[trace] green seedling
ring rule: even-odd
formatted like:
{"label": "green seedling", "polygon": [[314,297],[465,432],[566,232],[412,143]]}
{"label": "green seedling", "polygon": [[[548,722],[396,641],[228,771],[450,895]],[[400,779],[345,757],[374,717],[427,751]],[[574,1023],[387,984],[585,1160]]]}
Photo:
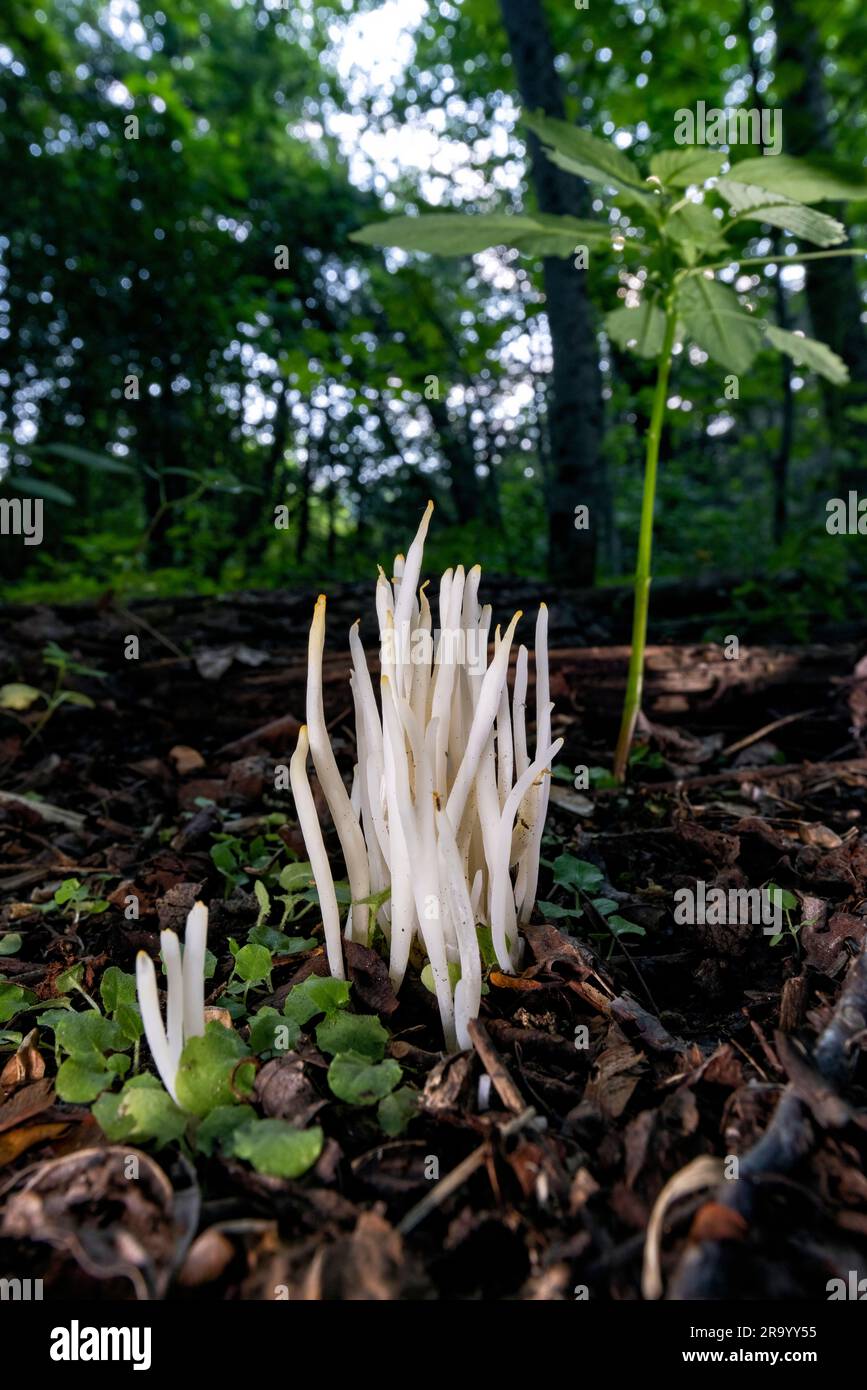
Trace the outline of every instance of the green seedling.
{"label": "green seedling", "polygon": [[568,854],[562,854],[554,861],[542,860],[552,870],[555,885],[562,888],[567,896],[571,893],[572,901],[565,905],[549,901],[540,901],[537,905],[547,920],[577,920],[585,916],[587,902],[604,921],[608,933],[591,932],[591,938],[600,941],[610,940],[608,955],[609,959],[617,940],[627,935],[642,936],[646,934],[644,928],[624,918],[616,911],[618,904],[611,898],[592,895],[603,881],[603,873],[594,865]]}
{"label": "green seedling", "polygon": [[[75,877],[63,881],[55,891],[52,898],[46,903],[38,905],[38,909],[45,914],[50,914],[58,911],[71,920],[73,926],[77,927],[81,917],[98,915],[109,909],[110,903],[104,898],[91,896],[91,889]],[[103,878],[109,875],[98,875]]]}
{"label": "green seedling", "polygon": [[[803,926],[812,925],[812,921],[805,921],[795,924],[792,919],[792,911],[798,908],[798,900],[795,894],[772,883],[767,883],[766,890],[771,897],[771,901],[779,901],[786,920],[786,927],[785,931],[777,933],[770,939],[770,946],[775,947],[780,945],[787,935],[791,937],[795,947],[796,955],[800,955],[799,932]],[[779,895],[778,899],[773,895]]]}
{"label": "green seedling", "polygon": [[67,688],[65,683],[70,676],[83,676],[103,680],[106,673],[78,662],[52,640],[43,648],[42,659],[44,664],[55,669],[56,673],[53,689],[49,692],[23,683],[11,683],[0,688],[0,708],[12,711],[25,711],[40,700],[45,701],[45,708],[26,740],[27,745],[41,733],[58,708],[65,704],[92,709],[95,703],[90,697],[78,691]]}
{"label": "green seedling", "polygon": [[[728,286],[737,268],[796,265],[837,256],[864,256],[864,248],[843,247],[845,226],[812,204],[867,198],[864,170],[841,171],[814,160],[781,155],[743,159],[725,168],[729,156],[711,147],[682,147],[654,154],[646,172],[621,150],[562,120],[524,113],[523,123],[537,138],[552,164],[596,186],[617,214],[616,223],[537,213],[472,215],[447,213],[395,218],[354,232],[353,240],[370,245],[461,257],[505,244],[530,257],[572,257],[578,274],[597,256],[619,262],[628,291],[626,301],[604,317],[606,335],[619,349],[631,351],[654,364],[656,381],[645,445],[643,497],[638,535],[631,648],[625,699],[612,772],[619,783],[624,779],[641,702],[649,602],[656,481],[672,363],[677,343],[692,343],[734,379],[748,372],[763,347],[781,352],[836,386],[848,382],[847,365],[825,344],[761,319],[754,302]],[[821,250],[769,256],[749,255],[749,241],[764,223]]]}

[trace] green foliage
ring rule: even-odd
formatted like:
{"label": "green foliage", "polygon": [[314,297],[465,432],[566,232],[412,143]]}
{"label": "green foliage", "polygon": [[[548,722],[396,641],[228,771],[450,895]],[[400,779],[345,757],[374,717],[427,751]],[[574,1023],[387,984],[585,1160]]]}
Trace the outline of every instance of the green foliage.
{"label": "green foliage", "polygon": [[586,898],[595,913],[604,920],[607,933],[591,932],[592,939],[604,941],[610,934],[612,948],[617,938],[627,935],[644,936],[646,930],[617,913],[618,902],[610,898],[592,895],[603,881],[604,875],[595,865],[563,853],[551,865],[554,884],[563,889],[570,900],[566,904],[543,900],[538,902],[538,908],[547,920],[558,921],[578,920],[585,916],[585,906],[582,900]]}
{"label": "green foliage", "polygon": [[417,1094],[411,1088],[404,1086],[392,1091],[378,1102],[377,1115],[381,1129],[390,1138],[395,1138],[404,1132],[419,1109]]}
{"label": "green foliage", "polygon": [[316,1028],[316,1042],[320,1050],[328,1055],[351,1052],[375,1062],[383,1058],[388,1040],[388,1032],[374,1015],[362,1016],[341,1012],[331,1014]]}
{"label": "green foliage", "polygon": [[247,1160],[259,1173],[291,1180],[302,1176],[319,1159],[324,1141],[323,1130],[315,1125],[303,1131],[279,1118],[255,1119],[249,1121],[235,1130],[232,1139],[232,1151],[237,1157]]}
{"label": "green foliage", "polygon": [[93,1106],[93,1115],[112,1144],[128,1142],[137,1144],[152,1142],[159,1148],[179,1139],[184,1135],[189,1118],[174,1103],[158,1079],[147,1073],[130,1078],[119,1093],[103,1093]]}
{"label": "green foliage", "polygon": [[227,1153],[232,1153],[232,1138],[239,1128],[256,1118],[255,1113],[251,1106],[243,1104],[216,1106],[203,1118],[197,1127],[195,1135],[195,1143],[198,1151],[208,1156],[212,1154],[216,1146],[221,1146]]}
{"label": "green foliage", "polygon": [[328,1070],[328,1083],[333,1094],[340,1100],[352,1105],[369,1106],[381,1100],[396,1088],[401,1079],[402,1071],[398,1061],[387,1059],[373,1064],[364,1054],[349,1051],[334,1056]]}
{"label": "green foliage", "polygon": [[207,1025],[204,1036],[191,1038],[184,1046],[177,1072],[176,1090],[181,1108],[193,1115],[204,1116],[217,1107],[231,1104],[250,1090],[253,1068],[244,1064],[244,1059],[249,1056],[249,1050],[237,1033],[213,1021]]}

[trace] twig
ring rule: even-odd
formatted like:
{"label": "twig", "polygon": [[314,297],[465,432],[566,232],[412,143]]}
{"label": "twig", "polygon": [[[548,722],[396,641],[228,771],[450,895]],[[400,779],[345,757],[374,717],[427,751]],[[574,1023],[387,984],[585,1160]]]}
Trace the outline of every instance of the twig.
{"label": "twig", "polygon": [[[654,794],[692,789],[735,782],[753,782],[770,781],[787,776],[798,775],[804,779],[850,772],[867,776],[867,758],[861,757],[834,762],[785,764],[753,769],[732,769],[722,772],[660,782],[631,784],[632,791]],[[616,794],[623,795],[624,787],[612,788],[600,788],[593,794],[597,797],[608,797]]]}
{"label": "twig", "polygon": [[24,796],[13,793],[0,791],[0,805],[5,804],[26,808],[35,813],[45,821],[60,824],[75,830],[81,829],[85,822],[85,817],[80,814],[55,806],[48,802],[32,800]]}
{"label": "twig", "polygon": [[480,1020],[476,1019],[468,1022],[468,1030],[480,1059],[503,1104],[515,1115],[523,1113],[525,1106],[524,1099]]}
{"label": "twig", "polygon": [[172,653],[175,658],[187,659],[182,650],[150,624],[148,620],[125,607],[115,599],[112,605],[116,612],[133,624],[141,627],[157,641]]}
{"label": "twig", "polygon": [[720,757],[731,755],[748,747],[766,735],[801,719],[815,714],[820,711],[813,709],[793,713],[767,724],[753,733],[722,749],[720,753]]}
{"label": "twig", "polygon": [[[490,1141],[486,1140],[481,1144],[435,1185],[433,1189],[405,1215],[397,1228],[403,1236],[413,1230],[435,1210],[475,1172],[485,1162],[489,1152]],[[528,1125],[536,1117],[536,1111],[529,1106],[520,1114],[497,1128],[500,1137],[506,1138]]]}

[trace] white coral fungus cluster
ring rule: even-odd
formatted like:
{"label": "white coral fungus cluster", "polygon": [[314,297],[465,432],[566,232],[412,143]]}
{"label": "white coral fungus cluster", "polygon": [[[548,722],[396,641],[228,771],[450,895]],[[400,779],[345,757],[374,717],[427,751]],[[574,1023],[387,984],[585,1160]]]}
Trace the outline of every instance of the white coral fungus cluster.
{"label": "white coral fungus cluster", "polygon": [[204,1000],[204,978],[208,920],[208,908],[199,900],[190,911],[186,923],[183,959],[177,934],[170,929],[160,932],[160,943],[167,979],[166,1025],[164,1025],[160,1008],[154,963],[144,951],[139,952],[136,960],[137,994],[146,1037],[155,1065],[168,1092],[177,1103],[176,1085],[178,1068],[184,1044],[191,1038],[205,1033]]}
{"label": "white coral fungus cluster", "polygon": [[352,898],[344,935],[367,944],[373,912],[390,946],[389,971],[395,990],[402,984],[414,939],[418,937],[430,965],[447,1048],[471,1046],[467,1024],[478,1015],[482,978],[478,923],[489,927],[500,969],[512,973],[520,963],[522,947],[517,928],[528,920],[534,904],[551,764],[563,741],[551,739],[546,606],[540,605],[535,631],[536,739],[531,761],[525,719],[529,651],[519,646],[510,702],[507,675],[518,612],[502,635],[497,626],[489,663],[490,607],[478,601],[481,567],[448,569],[440,580],[437,606],[438,628],[420,576],[424,543],[433,507],[430,502],[406,557],[397,556],[391,582],[381,570],[376,588],[381,674],[378,702],[356,623],[349,633],[357,751],[351,794],[347,793],[337,766],[324,717],[322,679],[326,598],[317,599],[309,640],[306,720],[289,767],[291,787],[320,902],[331,974],[344,978],[341,926],[334,884],[307,773],[308,750],[340,841]]}

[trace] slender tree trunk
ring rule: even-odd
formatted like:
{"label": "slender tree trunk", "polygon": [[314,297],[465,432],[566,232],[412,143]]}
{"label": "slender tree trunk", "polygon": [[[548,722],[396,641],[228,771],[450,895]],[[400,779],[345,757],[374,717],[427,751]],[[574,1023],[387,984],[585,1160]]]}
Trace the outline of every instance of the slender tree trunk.
{"label": "slender tree trunk", "polygon": [[[777,39],[774,90],[783,107],[783,129],[786,149],[793,155],[806,156],[832,152],[827,99],[822,70],[823,46],[811,13],[801,0],[781,0],[774,6]],[[844,413],[850,405],[867,403],[867,333],[861,320],[862,304],[853,262],[844,256],[808,265],[806,293],[815,336],[828,343],[848,364],[852,384],[843,389],[821,382],[825,411],[833,437],[867,435],[867,429],[844,420]]]}
{"label": "slender tree trunk", "polygon": [[[794,395],[792,387],[792,362],[786,354],[780,354],[781,395],[780,445],[772,463],[773,510],[773,541],[778,545],[782,543],[786,532],[788,504],[788,479],[794,435]],[[760,113],[767,107],[759,89],[760,69],[752,38],[750,23],[752,16],[752,0],[743,0],[743,23],[753,90],[753,104]],[[784,286],[779,270],[774,278],[775,306],[778,325],[785,330],[791,327]],[[772,233],[773,254],[781,254],[781,238],[779,230]],[[765,128],[762,120],[760,128]]]}
{"label": "slender tree trunk", "polygon": [[[548,393],[547,422],[550,452],[547,498],[549,517],[548,575],[555,579],[585,585],[593,583],[600,523],[605,515],[603,465],[601,452],[602,406],[597,340],[585,273],[575,269],[570,258],[545,258],[544,267],[546,303],[554,363]],[[526,109],[562,118],[565,112],[542,0],[499,0],[516,72],[519,91]],[[529,133],[533,184],[541,212],[588,217],[590,197],[584,182],[558,168],[546,159],[535,136]],[[574,528],[574,508],[581,503],[590,507],[591,527],[579,532]]]}
{"label": "slender tree trunk", "polygon": [[316,444],[308,430],[308,437],[304,460],[300,468],[298,502],[298,526],[296,540],[295,559],[299,566],[303,564],[309,543],[310,529],[310,496],[315,469],[314,460]]}
{"label": "slender tree trunk", "polygon": [[432,399],[425,402],[440,443],[448,468],[448,476],[458,522],[462,523],[474,519],[479,511],[479,480],[475,472],[476,460],[471,441],[459,421],[451,420],[445,401]]}

